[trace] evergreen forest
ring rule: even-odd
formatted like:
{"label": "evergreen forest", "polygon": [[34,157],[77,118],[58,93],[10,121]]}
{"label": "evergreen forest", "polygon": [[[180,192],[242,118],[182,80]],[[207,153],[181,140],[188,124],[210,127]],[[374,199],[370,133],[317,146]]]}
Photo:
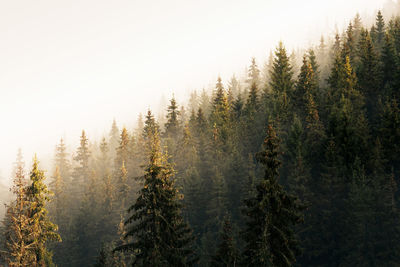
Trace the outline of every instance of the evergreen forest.
{"label": "evergreen forest", "polygon": [[46,175],[40,164],[40,155],[35,156],[31,166],[26,166],[21,151],[16,157],[12,187],[13,200],[6,205],[6,213],[0,228],[0,266],[209,266],[400,266],[400,16],[385,19],[379,11],[372,25],[365,25],[358,14],[342,32],[322,37],[319,44],[290,53],[281,41],[264,64],[260,64],[255,58],[250,59],[245,77],[232,76],[227,82],[218,77],[212,90],[193,91],[187,103],[178,103],[174,96],[170,98],[165,117],[158,120],[151,110],[140,116],[136,125],[121,127],[114,120],[108,135],[99,140],[91,139],[84,130],[80,134],[80,144],[71,152],[62,138],[56,145],[52,168]]}

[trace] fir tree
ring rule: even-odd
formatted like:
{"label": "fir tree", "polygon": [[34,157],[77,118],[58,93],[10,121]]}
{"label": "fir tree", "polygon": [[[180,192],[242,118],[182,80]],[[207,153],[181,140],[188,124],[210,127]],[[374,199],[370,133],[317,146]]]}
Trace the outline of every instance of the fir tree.
{"label": "fir tree", "polygon": [[154,123],[150,111],[149,113],[145,128],[149,152],[149,157],[147,166],[145,171],[144,184],[135,203],[128,210],[130,215],[125,224],[128,228],[124,238],[128,243],[119,247],[118,250],[129,250],[136,256],[133,265],[138,264],[152,266],[189,266],[194,264],[195,260],[191,244],[193,240],[190,230],[180,214],[181,204],[179,203],[177,191],[174,186],[173,173],[173,169],[167,162],[161,150],[158,128],[154,128]]}
{"label": "fir tree", "polygon": [[284,121],[288,119],[289,102],[289,98],[292,94],[293,88],[294,83],[292,79],[293,74],[289,59],[287,55],[286,50],[281,41],[275,52],[275,57],[272,69],[270,73],[271,79],[269,84],[272,90],[272,93],[275,101],[274,105],[275,115],[280,117]]}
{"label": "fir tree", "polygon": [[115,119],[114,118],[109,134],[109,140],[108,138],[109,148],[110,158],[114,159],[116,150],[118,148],[119,140],[119,130]]}
{"label": "fir tree", "polygon": [[[316,96],[316,92],[317,86],[313,69],[311,64],[307,58],[305,54],[303,57],[303,64],[301,68],[297,83],[296,84],[296,89],[293,94],[293,103],[294,107],[298,114],[305,114],[307,103],[307,96],[311,94],[311,95]],[[302,121],[305,121],[305,116],[302,116]]]}
{"label": "fir tree", "polygon": [[35,244],[31,242],[32,234],[33,230],[31,225],[33,220],[28,215],[29,203],[27,199],[27,182],[24,173],[24,163],[22,159],[22,155],[21,150],[19,150],[15,167],[15,174],[13,180],[12,192],[15,196],[15,200],[6,206],[6,211],[5,218],[3,222],[5,230],[4,232],[5,242],[4,246],[6,250],[1,252],[2,255],[8,265],[11,266],[21,267],[30,265],[35,260],[33,252],[34,246]]}
{"label": "fir tree", "polygon": [[73,178],[74,176],[74,192],[79,200],[82,197],[83,193],[84,186],[87,182],[89,178],[90,173],[89,164],[90,153],[88,141],[84,129],[80,138],[80,145],[77,150],[76,154],[74,158],[78,165],[74,169]]}
{"label": "fir tree", "polygon": [[263,179],[256,187],[256,196],[250,198],[245,201],[247,207],[245,213],[248,219],[243,235],[246,245],[243,254],[243,264],[246,266],[291,266],[295,261],[295,257],[299,252],[298,242],[294,234],[293,227],[302,220],[301,208],[298,204],[295,197],[287,193],[278,182],[278,169],[281,164],[278,158],[280,153],[279,148],[279,140],[276,135],[274,128],[269,124],[264,146],[265,150],[257,155],[258,161],[265,166],[265,175]]}
{"label": "fir tree", "polygon": [[385,23],[381,11],[379,10],[376,17],[376,37],[374,41],[375,44],[378,49],[381,49],[383,45],[385,36]]}
{"label": "fir tree", "polygon": [[359,53],[360,63],[357,71],[358,85],[366,100],[367,114],[370,119],[373,123],[376,123],[377,114],[377,105],[376,105],[381,85],[381,81],[382,75],[380,67],[379,61],[374,48],[368,31],[362,31],[359,46]]}
{"label": "fir tree", "polygon": [[30,181],[31,183],[27,188],[26,196],[29,203],[27,214],[30,219],[30,226],[32,230],[30,234],[30,243],[32,246],[33,261],[31,264],[34,266],[53,266],[52,257],[52,253],[47,249],[46,245],[48,241],[55,241],[60,242],[61,238],[57,232],[58,226],[50,221],[46,207],[46,203],[51,200],[49,196],[52,194],[48,189],[44,182],[45,179],[44,172],[38,168],[38,161],[35,155],[32,168],[30,175]]}
{"label": "fir tree", "polygon": [[167,121],[164,127],[165,129],[165,134],[164,132],[165,137],[170,138],[177,138],[180,133],[181,129],[179,120],[178,118],[180,114],[175,98],[174,97],[170,100],[170,104],[168,107],[167,112]]}
{"label": "fir tree", "polygon": [[239,254],[234,241],[231,222],[228,216],[225,216],[224,222],[220,238],[220,243],[218,244],[216,253],[212,259],[211,266],[220,267],[236,266],[239,262]]}

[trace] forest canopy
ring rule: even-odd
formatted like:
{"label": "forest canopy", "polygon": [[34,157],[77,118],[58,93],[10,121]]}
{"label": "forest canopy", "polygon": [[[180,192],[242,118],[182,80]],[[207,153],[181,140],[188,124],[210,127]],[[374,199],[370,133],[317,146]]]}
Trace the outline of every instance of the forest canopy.
{"label": "forest canopy", "polygon": [[80,145],[73,151],[68,151],[63,138],[57,144],[51,174],[46,178],[35,155],[32,166],[25,166],[21,152],[17,155],[12,186],[13,200],[7,204],[0,234],[1,265],[10,266],[332,266],[400,266],[400,190],[400,16],[385,20],[378,11],[374,25],[365,25],[357,14],[343,32],[327,38],[322,37],[318,45],[290,54],[281,41],[264,66],[260,67],[254,57],[250,60],[245,80],[233,77],[228,81],[217,78],[213,91],[194,91],[187,104],[177,102],[174,96],[170,98],[166,117],[157,121],[151,110],[139,118],[137,125],[120,129],[114,120],[108,135],[99,140],[91,140],[84,130],[80,133]]}

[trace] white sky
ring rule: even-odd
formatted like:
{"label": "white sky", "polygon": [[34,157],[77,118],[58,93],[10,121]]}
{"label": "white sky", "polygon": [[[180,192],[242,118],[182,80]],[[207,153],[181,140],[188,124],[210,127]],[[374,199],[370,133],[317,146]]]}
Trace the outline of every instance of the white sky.
{"label": "white sky", "polygon": [[99,137],[109,130],[114,116],[120,125],[132,126],[139,113],[159,103],[161,93],[169,99],[173,91],[179,100],[185,100],[190,90],[206,87],[214,83],[219,73],[225,81],[235,72],[240,75],[252,56],[256,56],[260,66],[271,49],[282,39],[289,50],[298,46],[305,46],[318,39],[323,30],[333,34],[335,23],[340,27],[357,13],[372,15],[386,0],[164,0],[106,0],[70,0],[66,1],[42,0],[0,0],[0,175],[5,179],[9,177],[11,165],[15,158],[17,148],[21,147],[28,162],[37,151],[39,159],[45,159],[52,155],[55,144],[62,137],[75,146],[82,129],[87,129],[89,138]]}

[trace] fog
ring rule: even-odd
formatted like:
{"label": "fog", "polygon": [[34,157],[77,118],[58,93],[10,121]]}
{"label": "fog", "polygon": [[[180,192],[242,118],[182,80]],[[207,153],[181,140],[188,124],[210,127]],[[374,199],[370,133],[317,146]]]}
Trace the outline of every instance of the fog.
{"label": "fog", "polygon": [[185,101],[191,90],[212,87],[219,74],[225,82],[234,72],[240,77],[251,57],[255,56],[260,64],[281,39],[290,50],[317,42],[322,32],[333,33],[336,28],[341,29],[358,11],[363,18],[373,17],[376,10],[383,7],[385,0],[339,0],[335,1],[307,0],[300,1],[264,0],[250,0],[190,1],[186,0],[154,1],[93,1],[26,1],[0,1],[0,120],[2,127],[0,134],[1,145],[0,166],[2,183],[8,184],[13,162],[18,148],[22,148],[28,167],[35,151],[46,167],[57,143],[62,136],[72,149],[77,145],[81,130],[85,128],[91,141],[108,133],[114,117],[120,126],[133,127],[139,113],[149,108],[156,109],[163,94],[167,100],[174,92],[179,102]]}

